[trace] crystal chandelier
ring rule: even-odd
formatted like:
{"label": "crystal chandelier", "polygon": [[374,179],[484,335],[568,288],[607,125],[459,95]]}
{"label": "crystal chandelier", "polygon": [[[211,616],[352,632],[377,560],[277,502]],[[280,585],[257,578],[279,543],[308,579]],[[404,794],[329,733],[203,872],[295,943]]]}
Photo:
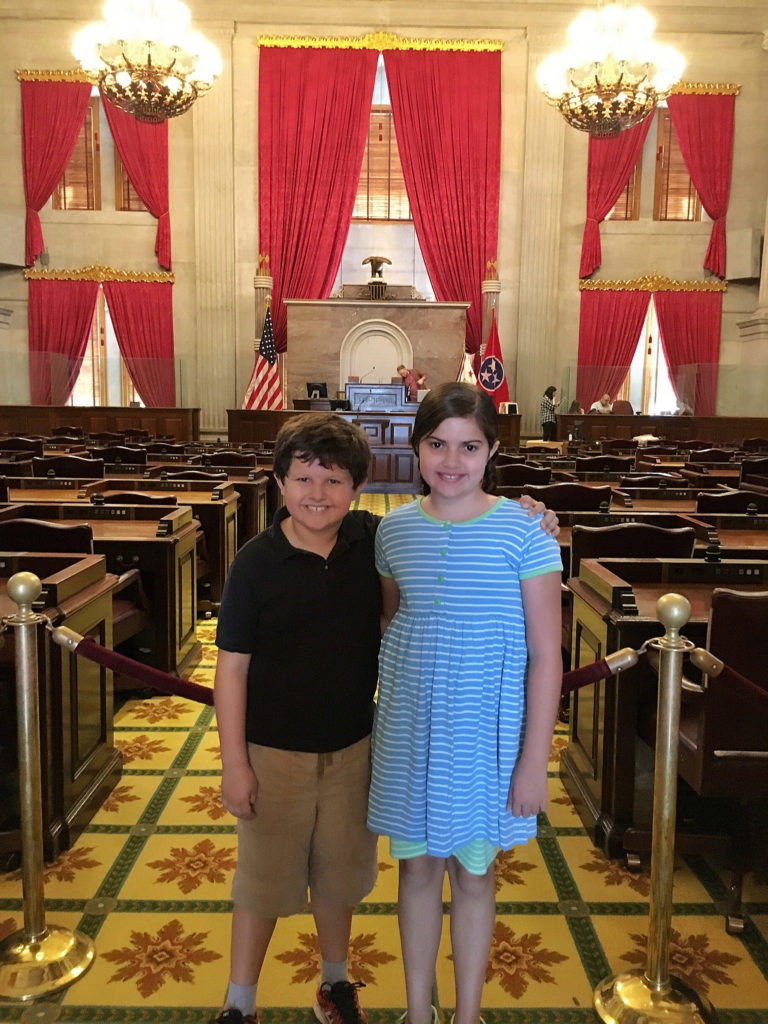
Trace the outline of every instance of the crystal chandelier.
{"label": "crystal chandelier", "polygon": [[88,24],[73,37],[72,52],[83,68],[113,104],[143,122],[158,123],[185,112],[199,96],[208,91],[223,67],[218,49],[198,32],[189,30],[190,11],[180,0],[105,0],[102,10],[104,21]]}
{"label": "crystal chandelier", "polygon": [[622,3],[599,4],[596,11],[582,11],[568,28],[566,49],[547,57],[539,66],[537,73],[538,82],[549,103],[557,107],[570,125],[598,137],[612,137],[644,120],[680,79],[685,63],[684,58],[673,48],[652,40],[655,21],[645,9],[635,6],[628,8]]}

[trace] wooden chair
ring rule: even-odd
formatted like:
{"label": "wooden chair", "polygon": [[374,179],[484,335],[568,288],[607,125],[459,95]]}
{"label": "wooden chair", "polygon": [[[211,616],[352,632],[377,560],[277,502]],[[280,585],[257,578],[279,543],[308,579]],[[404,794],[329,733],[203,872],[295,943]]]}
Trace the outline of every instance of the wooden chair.
{"label": "wooden chair", "polygon": [[638,442],[631,438],[607,438],[600,441],[601,454],[613,454],[623,452],[635,452],[638,447]]}
{"label": "wooden chair", "polygon": [[696,498],[696,513],[747,513],[752,505],[756,514],[768,514],[768,494],[743,489],[723,491],[699,492]]}
{"label": "wooden chair", "polygon": [[133,504],[163,506],[177,506],[177,499],[175,494],[171,495],[163,494],[158,495],[139,491],[126,491],[124,492],[106,493],[101,495],[97,492],[91,499],[95,503],[99,503],[93,500],[102,497],[104,504]]}
{"label": "wooden chair", "polygon": [[[19,518],[0,522],[0,551],[24,551],[62,553],[93,554],[93,537],[90,525],[86,523],[51,523],[34,519]],[[151,617],[138,568],[128,570],[120,575],[113,591],[113,648],[136,636],[151,625]]]}
{"label": "wooden chair", "polygon": [[[681,791],[677,800],[688,803],[684,814],[695,822],[698,817],[711,833],[713,820],[731,839],[731,877],[725,929],[733,934],[741,932],[744,926],[741,903],[743,877],[756,857],[753,805],[768,800],[768,601],[768,592],[738,591],[718,588],[713,591],[708,628],[707,649],[728,667],[721,675],[704,676],[701,688],[686,682],[681,704],[678,773],[690,789]],[[641,711],[637,732],[652,746],[655,742],[655,716]],[[688,798],[691,790],[700,798],[698,805]],[[707,837],[712,843],[718,836]]]}
{"label": "wooden chair", "polygon": [[601,455],[590,456],[577,456],[575,460],[575,469],[576,473],[589,472],[599,473],[604,472],[629,474],[632,470],[634,461],[633,456]]}
{"label": "wooden chair", "polygon": [[79,438],[82,439],[83,435],[83,430],[81,427],[69,426],[60,426],[51,429],[51,437]]}
{"label": "wooden chair", "polygon": [[743,486],[751,481],[757,483],[761,486],[768,486],[768,457],[764,458],[745,458],[741,463],[740,467],[739,486]]}
{"label": "wooden chair", "polygon": [[695,450],[690,451],[688,459],[689,463],[714,462],[727,462],[732,461],[734,454],[734,450],[714,447]]}
{"label": "wooden chair", "polygon": [[552,471],[550,467],[537,466],[526,462],[518,464],[508,464],[496,467],[496,480],[498,486],[503,487],[521,486],[527,484],[533,484],[544,485],[550,483]]}
{"label": "wooden chair", "polygon": [[150,442],[143,446],[149,455],[161,455],[165,454],[184,455],[186,451],[186,446],[182,443],[156,442]]}
{"label": "wooden chair", "polygon": [[0,438],[0,452],[27,452],[31,455],[42,456],[44,445],[42,439],[22,437],[7,437],[5,438]]}
{"label": "wooden chair", "polygon": [[541,486],[525,485],[522,489],[522,494],[527,494],[544,503],[548,509],[558,512],[583,511],[598,511],[604,504],[610,506],[612,491],[611,485],[592,487],[578,483],[565,482]]}
{"label": "wooden chair", "polygon": [[642,458],[643,455],[674,456],[678,451],[677,445],[672,444],[670,445],[652,445],[638,448],[636,454],[636,458]]}
{"label": "wooden chair", "polygon": [[256,464],[256,455],[252,453],[244,453],[226,450],[222,450],[209,453],[202,457],[202,463],[206,466],[242,467],[255,468]]}
{"label": "wooden chair", "polygon": [[768,438],[758,437],[753,438],[744,438],[741,444],[741,448],[745,451],[750,452],[763,452],[768,453]]}
{"label": "wooden chair", "polygon": [[650,487],[659,488],[681,486],[685,486],[684,478],[679,473],[647,473],[645,474],[637,473],[630,476],[622,477],[619,483],[619,489],[632,488],[646,488]]}
{"label": "wooden chair", "polygon": [[634,415],[634,411],[630,402],[626,400],[618,399],[612,403],[612,413],[615,415]]}
{"label": "wooden chair", "polygon": [[678,440],[676,444],[678,451],[694,451],[709,448],[712,443],[698,439],[689,439],[687,440]]}
{"label": "wooden chair", "polygon": [[625,558],[643,557],[648,558],[687,558],[693,555],[696,531],[691,527],[674,528],[670,529],[643,523],[622,523],[601,527],[594,527],[578,524],[573,525],[571,533],[571,577],[578,576],[580,563],[583,558],[610,556]]}
{"label": "wooden chair", "polygon": [[175,480],[209,480],[214,482],[227,480],[227,474],[225,470],[217,471],[206,471],[194,468],[169,471],[163,470],[160,475],[160,479]]}
{"label": "wooden chair", "polygon": [[103,459],[105,463],[117,463],[141,465],[145,465],[147,461],[147,452],[144,448],[125,446],[127,445],[110,445],[105,447],[89,449],[92,457]]}
{"label": "wooden chair", "polygon": [[133,440],[140,441],[149,440],[151,436],[149,430],[140,428],[126,428],[122,433],[126,440]]}
{"label": "wooden chair", "polygon": [[48,477],[82,479],[95,479],[104,477],[104,460],[70,455],[38,457],[32,458],[32,475],[36,477]]}

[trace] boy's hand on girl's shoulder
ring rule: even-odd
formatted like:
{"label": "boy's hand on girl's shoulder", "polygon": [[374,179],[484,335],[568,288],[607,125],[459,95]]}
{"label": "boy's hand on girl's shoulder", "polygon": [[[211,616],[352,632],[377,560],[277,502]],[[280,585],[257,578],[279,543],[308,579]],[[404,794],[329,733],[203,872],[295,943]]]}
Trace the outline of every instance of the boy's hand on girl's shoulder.
{"label": "boy's hand on girl's shoulder", "polygon": [[222,805],[227,812],[240,819],[248,820],[256,817],[256,803],[258,792],[258,781],[249,764],[245,764],[241,766],[225,768],[222,773],[221,792]]}
{"label": "boy's hand on girl's shoulder", "polygon": [[552,510],[547,509],[544,503],[540,501],[536,501],[531,495],[521,495],[518,499],[519,504],[528,512],[529,518],[539,514],[542,514],[541,528],[547,533],[556,538],[559,534],[560,530],[559,521],[556,513]]}

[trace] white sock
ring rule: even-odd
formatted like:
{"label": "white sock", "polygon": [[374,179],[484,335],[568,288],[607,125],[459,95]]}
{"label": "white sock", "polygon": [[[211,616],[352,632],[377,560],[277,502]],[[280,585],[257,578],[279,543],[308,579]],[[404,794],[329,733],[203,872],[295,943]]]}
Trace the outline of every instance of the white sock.
{"label": "white sock", "polygon": [[256,998],[257,985],[238,985],[231,981],[229,982],[225,1001],[225,1007],[238,1009],[244,1016],[254,1013]]}
{"label": "white sock", "polygon": [[341,981],[347,981],[347,961],[335,962],[330,962],[323,960],[321,962],[321,984],[327,982],[331,984]]}

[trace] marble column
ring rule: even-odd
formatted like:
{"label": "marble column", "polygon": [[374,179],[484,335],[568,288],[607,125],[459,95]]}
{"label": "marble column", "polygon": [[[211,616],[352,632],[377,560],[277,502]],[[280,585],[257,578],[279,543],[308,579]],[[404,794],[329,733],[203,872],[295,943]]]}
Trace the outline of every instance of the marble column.
{"label": "marble column", "polygon": [[195,303],[197,379],[193,404],[201,406],[200,425],[203,432],[225,434],[227,427],[226,408],[239,407],[241,397],[235,394],[236,285],[234,255],[234,202],[232,56],[233,24],[208,22],[200,28],[222,53],[224,70],[209,92],[192,107],[196,290]]}
{"label": "marble column", "polygon": [[[566,126],[560,114],[547,104],[536,82],[536,68],[545,55],[562,46],[562,37],[547,37],[530,34],[529,39],[524,171],[522,204],[523,214],[522,226],[516,386],[510,397],[518,402],[522,416],[521,434],[538,436],[538,416],[540,395],[548,384],[557,379],[558,346],[555,334],[560,284],[560,245],[564,142]],[[578,286],[574,275],[573,287]]]}

